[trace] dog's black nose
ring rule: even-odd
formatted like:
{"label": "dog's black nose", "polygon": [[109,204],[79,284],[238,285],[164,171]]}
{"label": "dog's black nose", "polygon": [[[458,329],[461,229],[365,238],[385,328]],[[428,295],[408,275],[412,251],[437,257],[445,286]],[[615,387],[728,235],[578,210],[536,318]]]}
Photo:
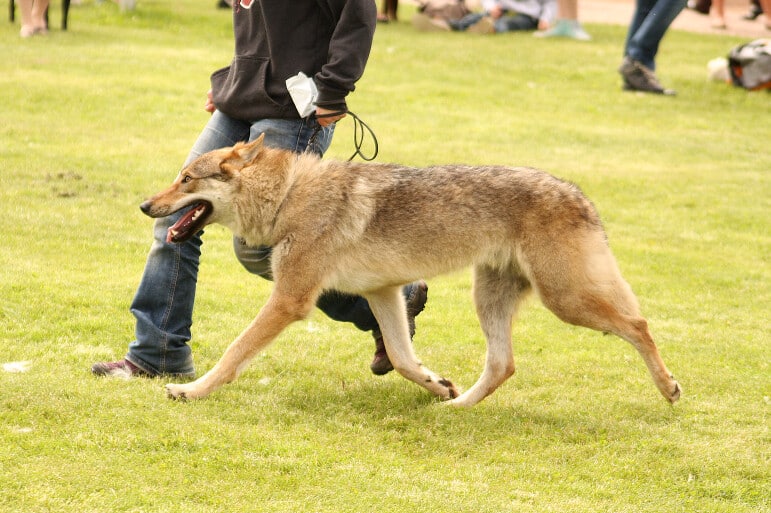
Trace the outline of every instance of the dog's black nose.
{"label": "dog's black nose", "polygon": [[151,208],[151,203],[149,200],[144,202],[140,205],[140,209],[144,214],[149,215],[149,212]]}

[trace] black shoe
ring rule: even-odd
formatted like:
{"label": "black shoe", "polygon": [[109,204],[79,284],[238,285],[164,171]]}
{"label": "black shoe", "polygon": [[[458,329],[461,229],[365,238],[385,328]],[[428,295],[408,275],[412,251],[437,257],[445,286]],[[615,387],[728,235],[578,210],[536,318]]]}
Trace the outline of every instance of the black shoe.
{"label": "black shoe", "polygon": [[[406,306],[410,337],[414,336],[416,330],[415,319],[423,310],[427,301],[427,293],[428,287],[425,281],[421,280],[415,284],[406,300]],[[371,372],[376,375],[384,375],[393,370],[393,366],[387,354],[382,336],[375,338],[376,349],[374,357],[370,365]]]}
{"label": "black shoe", "polygon": [[627,56],[624,59],[618,70],[624,80],[623,90],[646,92],[665,95],[675,95],[676,91],[664,88],[659,82],[655,74],[652,70],[641,63]]}
{"label": "black shoe", "polygon": [[749,10],[746,14],[742,16],[742,19],[750,21],[753,21],[759,17],[763,12],[762,8],[758,5],[752,4]]}

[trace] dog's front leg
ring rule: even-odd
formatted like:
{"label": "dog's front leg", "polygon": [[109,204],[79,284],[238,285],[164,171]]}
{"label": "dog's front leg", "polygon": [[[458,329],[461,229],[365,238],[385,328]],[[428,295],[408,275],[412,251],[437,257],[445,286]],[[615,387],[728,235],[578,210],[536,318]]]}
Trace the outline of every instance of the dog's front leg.
{"label": "dog's front leg", "polygon": [[409,332],[405,303],[400,287],[391,287],[368,293],[365,296],[378,322],[384,341],[387,353],[395,369],[404,377],[427,389],[443,399],[452,399],[458,396],[459,392],[451,382],[437,375],[421,363],[415,355]]}
{"label": "dog's front leg", "polygon": [[268,301],[248,327],[232,342],[216,365],[207,373],[195,381],[185,384],[168,384],[165,389],[170,399],[194,399],[203,398],[221,386],[234,380],[248,364],[254,356],[272,342],[281,331],[290,324],[307,316],[314,304],[313,299],[303,300],[291,295],[283,294],[274,290]]}

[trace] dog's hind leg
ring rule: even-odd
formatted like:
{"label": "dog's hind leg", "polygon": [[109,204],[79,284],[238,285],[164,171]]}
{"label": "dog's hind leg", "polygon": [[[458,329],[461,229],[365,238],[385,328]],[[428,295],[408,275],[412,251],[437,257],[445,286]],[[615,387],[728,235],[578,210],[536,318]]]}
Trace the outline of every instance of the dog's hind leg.
{"label": "dog's hind leg", "polygon": [[647,321],[641,317],[630,317],[622,315],[616,322],[617,326],[613,333],[631,343],[642,357],[660,393],[669,401],[673,403],[679,399],[682,392],[681,387],[668,370],[661,357],[649,330]]}
{"label": "dog's hind leg", "polygon": [[458,396],[458,391],[450,381],[440,377],[424,366],[415,355],[410,337],[404,298],[400,287],[390,287],[364,294],[378,322],[384,341],[387,353],[396,371],[404,377],[427,389],[431,392],[443,399],[452,399]]}
{"label": "dog's hind leg", "polygon": [[[649,331],[647,322],[640,314],[637,300],[628,284],[621,276],[614,258],[608,249],[604,254],[595,254],[594,265],[561,265],[558,271],[546,276],[539,272],[536,283],[542,302],[563,321],[604,332],[610,332],[631,343],[642,357],[660,393],[673,404],[681,394],[680,386],[667,369]],[[574,263],[589,258],[582,254]]]}
{"label": "dog's hind leg", "polygon": [[484,370],[477,382],[459,397],[449,403],[458,406],[472,406],[488,396],[515,372],[515,367],[512,349],[511,332],[513,318],[521,301],[530,289],[530,285],[526,278],[515,269],[503,270],[480,265],[474,268],[474,299],[479,320],[487,342],[487,350]]}
{"label": "dog's hind leg", "polygon": [[254,356],[272,342],[281,331],[290,324],[307,316],[315,304],[315,296],[311,295],[296,296],[280,293],[277,288],[273,292],[268,301],[248,327],[232,342],[216,365],[207,373],[195,381],[184,384],[166,384],[167,395],[173,399],[192,399],[203,398],[221,386],[234,380],[248,364]]}

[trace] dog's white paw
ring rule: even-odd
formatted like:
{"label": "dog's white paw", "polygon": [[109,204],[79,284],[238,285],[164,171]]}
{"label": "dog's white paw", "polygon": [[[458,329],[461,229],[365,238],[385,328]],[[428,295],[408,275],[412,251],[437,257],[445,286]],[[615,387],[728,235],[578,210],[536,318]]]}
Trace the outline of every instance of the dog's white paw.
{"label": "dog's white paw", "polygon": [[461,408],[467,408],[473,406],[476,402],[470,402],[467,397],[460,396],[451,400],[443,402],[442,404],[452,407]]}
{"label": "dog's white paw", "polygon": [[167,384],[165,387],[166,393],[168,398],[174,400],[179,400],[184,401],[188,399],[193,399],[194,397],[190,396],[186,386],[179,384]]}

